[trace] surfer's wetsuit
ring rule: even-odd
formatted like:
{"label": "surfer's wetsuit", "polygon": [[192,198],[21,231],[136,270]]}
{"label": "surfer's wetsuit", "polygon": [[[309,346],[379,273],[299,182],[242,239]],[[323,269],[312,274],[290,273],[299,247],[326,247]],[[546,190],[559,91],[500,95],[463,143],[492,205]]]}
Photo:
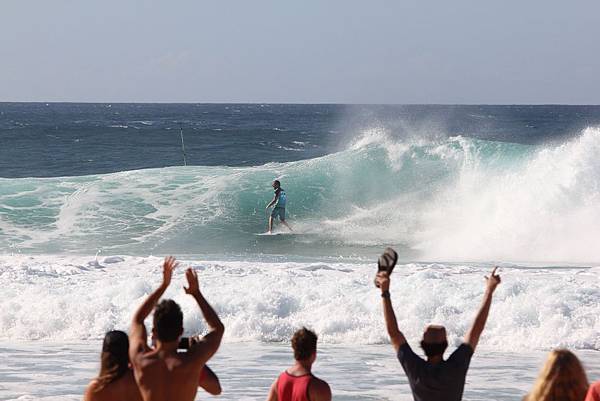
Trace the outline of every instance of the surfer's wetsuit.
{"label": "surfer's wetsuit", "polygon": [[280,187],[274,190],[277,200],[271,213],[271,217],[275,218],[278,217],[283,221],[285,220],[285,208],[287,199],[285,191]]}

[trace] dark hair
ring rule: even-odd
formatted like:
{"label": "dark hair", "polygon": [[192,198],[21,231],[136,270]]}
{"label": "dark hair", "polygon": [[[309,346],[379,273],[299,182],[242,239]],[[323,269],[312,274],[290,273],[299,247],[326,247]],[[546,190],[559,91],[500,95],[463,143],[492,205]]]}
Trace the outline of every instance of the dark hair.
{"label": "dark hair", "polygon": [[114,330],[106,333],[103,343],[101,358],[101,368],[97,380],[97,385],[94,391],[101,391],[105,386],[122,377],[128,370],[128,366],[129,360],[128,355],[129,343],[127,334],[121,331]]}
{"label": "dark hair", "polygon": [[420,342],[421,347],[424,351],[427,357],[431,357],[439,355],[443,355],[448,345],[449,344],[445,341],[440,343],[430,343],[422,341]]}
{"label": "dark hair", "polygon": [[165,342],[171,342],[176,340],[181,334],[183,327],[183,315],[180,307],[174,300],[166,299],[160,302],[155,308],[153,318],[153,323],[156,334],[158,340]]}
{"label": "dark hair", "polygon": [[305,360],[309,358],[316,352],[317,344],[317,335],[313,332],[305,327],[295,332],[293,336],[291,341],[292,347],[294,351],[294,358],[299,361]]}
{"label": "dark hair", "polygon": [[281,185],[279,180],[274,180],[273,183],[276,184],[278,185],[276,186],[280,186]]}

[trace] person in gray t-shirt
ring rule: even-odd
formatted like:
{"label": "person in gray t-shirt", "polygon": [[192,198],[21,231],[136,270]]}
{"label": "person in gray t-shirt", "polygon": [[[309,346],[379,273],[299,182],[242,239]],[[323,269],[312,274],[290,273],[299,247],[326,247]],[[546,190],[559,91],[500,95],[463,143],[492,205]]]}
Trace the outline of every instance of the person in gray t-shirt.
{"label": "person in gray t-shirt", "polygon": [[465,380],[470,361],[485,325],[491,304],[493,293],[500,281],[500,276],[496,274],[497,267],[493,269],[491,276],[486,278],[486,289],[483,301],[472,326],[466,335],[463,342],[450,356],[447,360],[443,360],[443,355],[448,345],[446,331],[443,326],[432,325],[426,326],[421,345],[428,359],[424,360],[415,354],[399,329],[390,298],[390,277],[386,271],[379,271],[374,282],[380,287],[387,330],[398,358],[407,376],[412,392],[415,401],[461,401],[463,393]]}

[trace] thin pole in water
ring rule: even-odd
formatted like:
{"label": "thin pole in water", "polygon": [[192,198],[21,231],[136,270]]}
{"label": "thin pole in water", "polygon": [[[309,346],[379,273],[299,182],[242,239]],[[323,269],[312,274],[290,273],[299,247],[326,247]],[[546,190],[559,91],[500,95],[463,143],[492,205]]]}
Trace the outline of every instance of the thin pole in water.
{"label": "thin pole in water", "polygon": [[182,126],[180,124],[180,131],[182,150],[184,166],[187,166],[186,155],[184,142]]}

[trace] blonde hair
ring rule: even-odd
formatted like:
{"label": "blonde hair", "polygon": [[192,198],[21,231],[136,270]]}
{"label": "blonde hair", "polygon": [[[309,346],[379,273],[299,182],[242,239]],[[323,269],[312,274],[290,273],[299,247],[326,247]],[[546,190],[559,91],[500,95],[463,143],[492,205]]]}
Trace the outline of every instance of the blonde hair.
{"label": "blonde hair", "polygon": [[583,401],[585,397],[589,384],[583,367],[578,358],[571,352],[565,349],[559,349],[551,351],[534,385],[532,391],[523,399],[527,401]]}

